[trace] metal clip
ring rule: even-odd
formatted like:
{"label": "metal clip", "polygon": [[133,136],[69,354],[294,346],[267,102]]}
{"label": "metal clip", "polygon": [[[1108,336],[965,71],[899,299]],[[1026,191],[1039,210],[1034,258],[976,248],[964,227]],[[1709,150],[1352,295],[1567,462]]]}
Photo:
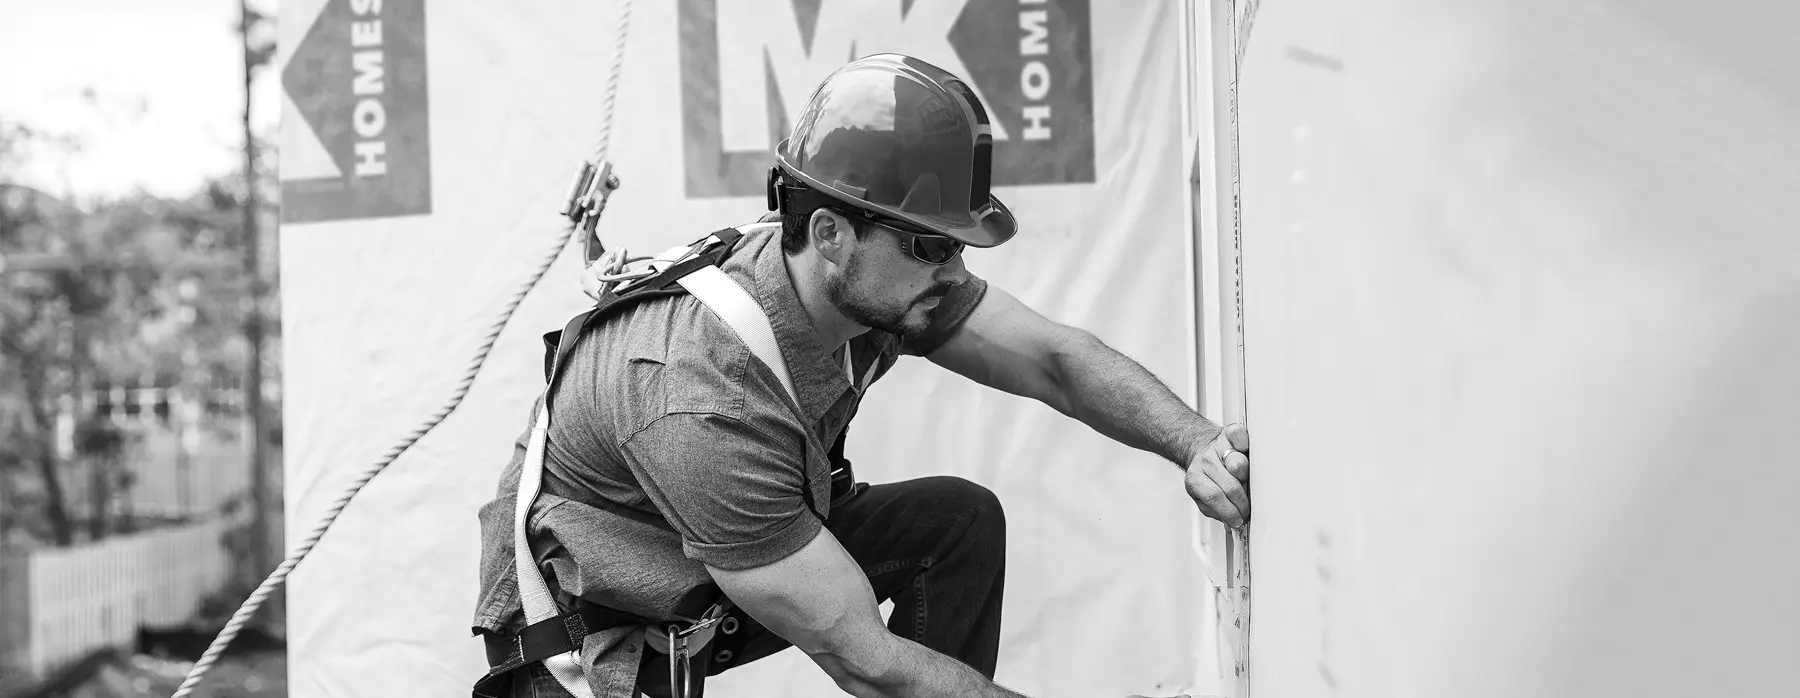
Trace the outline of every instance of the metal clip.
{"label": "metal clip", "polygon": [[715,603],[698,619],[680,618],[689,623],[685,629],[676,623],[649,626],[646,640],[654,650],[668,655],[670,687],[671,695],[682,698],[690,695],[692,687],[692,674],[691,657],[696,648],[704,648],[710,644],[714,635],[714,629],[725,620],[730,607],[728,601]]}
{"label": "metal clip", "polygon": [[611,193],[619,188],[620,180],[613,173],[610,161],[603,161],[597,165],[584,161],[573,177],[567,194],[559,212],[566,217],[583,233],[586,261],[591,262],[601,256],[604,249],[595,232],[599,219],[607,204]]}
{"label": "metal clip", "polygon": [[595,166],[591,163],[584,161],[575,174],[568,192],[559,212],[562,216],[571,218],[573,222],[579,222],[578,212],[583,208],[578,204],[581,198],[593,180],[595,173]]}
{"label": "metal clip", "polygon": [[678,625],[670,624],[666,629],[669,640],[669,690],[674,698],[687,698],[690,694],[690,680],[691,676],[690,653],[687,634],[682,633]]}
{"label": "metal clip", "polygon": [[681,631],[680,635],[685,638],[709,629],[720,623],[725,617],[726,611],[725,604],[715,603],[708,610],[699,620],[691,625],[685,630]]}
{"label": "metal clip", "polygon": [[636,270],[596,274],[595,278],[602,283],[609,283],[623,281],[630,282],[656,275],[662,271],[652,262]]}

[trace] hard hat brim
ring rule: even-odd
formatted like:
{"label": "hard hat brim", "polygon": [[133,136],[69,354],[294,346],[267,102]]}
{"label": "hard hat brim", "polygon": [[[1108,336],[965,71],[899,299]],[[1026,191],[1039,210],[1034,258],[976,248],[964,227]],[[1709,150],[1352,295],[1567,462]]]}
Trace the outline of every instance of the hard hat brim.
{"label": "hard hat brim", "polygon": [[[777,158],[782,173],[813,190],[833,199],[848,207],[905,222],[922,229],[955,239],[971,247],[982,248],[998,247],[1017,234],[1017,221],[1008,207],[996,196],[990,195],[987,205],[978,210],[958,215],[921,215],[890,206],[868,201],[853,193],[819,181],[790,165],[784,154]],[[777,152],[785,153],[787,144],[784,139]]]}

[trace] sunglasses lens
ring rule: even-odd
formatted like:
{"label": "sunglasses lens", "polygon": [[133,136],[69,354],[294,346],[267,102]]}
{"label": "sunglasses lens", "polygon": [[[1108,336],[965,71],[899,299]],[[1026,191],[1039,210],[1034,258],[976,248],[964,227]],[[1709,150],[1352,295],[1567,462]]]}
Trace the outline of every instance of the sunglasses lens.
{"label": "sunglasses lens", "polygon": [[960,252],[963,246],[961,242],[952,239],[940,237],[918,237],[913,239],[913,245],[916,255],[922,260],[932,264],[943,264],[948,262]]}

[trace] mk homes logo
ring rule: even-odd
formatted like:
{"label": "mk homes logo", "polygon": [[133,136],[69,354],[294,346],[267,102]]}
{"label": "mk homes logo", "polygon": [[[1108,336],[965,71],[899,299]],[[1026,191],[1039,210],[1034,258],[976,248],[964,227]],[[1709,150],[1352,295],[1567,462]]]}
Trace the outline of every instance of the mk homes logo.
{"label": "mk homes logo", "polygon": [[680,60],[687,196],[692,197],[760,196],[776,144],[785,137],[816,86],[835,69],[858,56],[887,51],[915,55],[969,81],[987,108],[996,134],[992,180],[995,186],[1094,182],[1095,168],[1089,0],[908,0],[877,2],[834,0],[679,0]]}
{"label": "mk homes logo", "polygon": [[282,220],[294,223],[430,213],[431,201],[424,0],[327,0],[283,69],[282,86],[310,132],[283,141]]}

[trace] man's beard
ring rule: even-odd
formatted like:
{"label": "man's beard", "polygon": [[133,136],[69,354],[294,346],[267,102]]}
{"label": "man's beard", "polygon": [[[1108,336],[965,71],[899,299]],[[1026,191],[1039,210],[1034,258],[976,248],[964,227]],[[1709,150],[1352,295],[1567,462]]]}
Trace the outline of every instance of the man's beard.
{"label": "man's beard", "polygon": [[931,313],[927,313],[923,320],[915,320],[909,317],[911,309],[918,303],[930,298],[944,296],[950,289],[949,285],[934,286],[919,297],[904,305],[883,306],[875,299],[858,293],[852,288],[850,280],[859,277],[861,269],[860,256],[853,255],[845,269],[841,273],[827,277],[825,288],[827,299],[843,315],[858,324],[906,338],[918,335],[928,329]]}

